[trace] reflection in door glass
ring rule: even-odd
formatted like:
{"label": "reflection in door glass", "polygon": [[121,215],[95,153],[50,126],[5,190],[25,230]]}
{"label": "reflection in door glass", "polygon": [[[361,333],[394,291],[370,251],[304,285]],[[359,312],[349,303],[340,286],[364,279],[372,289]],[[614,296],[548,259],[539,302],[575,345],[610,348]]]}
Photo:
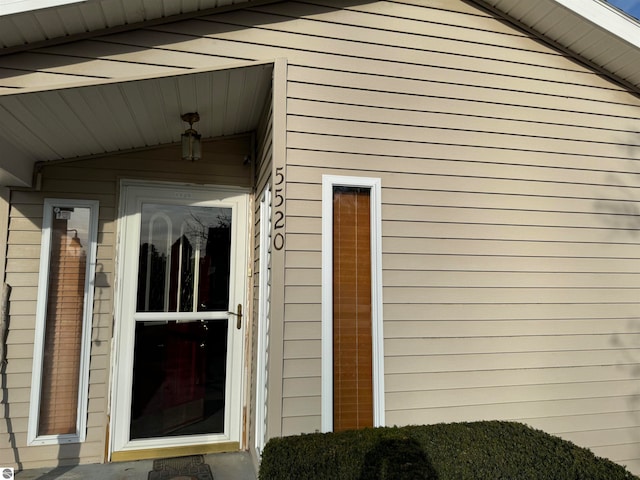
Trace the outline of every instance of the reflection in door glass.
{"label": "reflection in door glass", "polygon": [[227,319],[189,322],[136,322],[130,436],[133,439],[215,433],[224,433],[226,378],[227,339],[228,321]]}
{"label": "reflection in door glass", "polygon": [[229,308],[229,289],[231,221],[232,213],[231,208],[177,206],[173,205],[146,204],[142,205],[137,298],[137,312],[172,312],[223,311]]}

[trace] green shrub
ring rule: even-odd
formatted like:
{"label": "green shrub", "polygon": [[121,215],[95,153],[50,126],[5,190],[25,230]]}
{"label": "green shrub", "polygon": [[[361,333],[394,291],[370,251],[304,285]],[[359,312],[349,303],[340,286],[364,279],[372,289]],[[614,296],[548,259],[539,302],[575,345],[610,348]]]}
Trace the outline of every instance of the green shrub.
{"label": "green shrub", "polygon": [[352,480],[378,479],[383,480],[466,480],[609,480],[638,479],[623,467],[605,459],[598,458],[588,450],[561,439],[518,423],[490,421],[484,422],[445,424],[423,426],[389,427],[322,434],[318,433],[271,439],[264,448],[259,474],[260,480],[323,480],[327,479]]}

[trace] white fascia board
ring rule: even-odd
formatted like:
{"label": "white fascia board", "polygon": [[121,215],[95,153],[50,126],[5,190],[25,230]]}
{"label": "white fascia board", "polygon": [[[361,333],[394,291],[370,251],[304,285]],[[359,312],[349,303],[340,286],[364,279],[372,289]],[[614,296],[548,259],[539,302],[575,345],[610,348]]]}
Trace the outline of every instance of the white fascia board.
{"label": "white fascia board", "polygon": [[612,33],[631,45],[640,48],[640,22],[632,17],[619,10],[603,0],[554,0],[557,4],[561,5],[579,15],[593,24]]}
{"label": "white fascia board", "polygon": [[89,0],[0,0],[0,16],[22,13],[36,10],[40,10],[48,8],[57,7],[75,3],[82,3]]}

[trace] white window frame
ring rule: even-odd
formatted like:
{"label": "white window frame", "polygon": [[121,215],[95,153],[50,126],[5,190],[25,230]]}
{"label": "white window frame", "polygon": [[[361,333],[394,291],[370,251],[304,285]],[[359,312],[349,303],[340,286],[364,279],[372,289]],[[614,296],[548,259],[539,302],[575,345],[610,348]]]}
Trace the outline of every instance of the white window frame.
{"label": "white window frame", "polygon": [[[34,348],[27,445],[39,445],[80,443],[85,441],[86,435],[91,337],[96,260],[99,202],[90,200],[60,199],[46,198],[44,204],[36,315]],[[38,435],[44,348],[49,280],[49,264],[51,249],[51,229],[54,207],[71,208],[88,208],[90,212],[88,230],[89,245],[87,247],[86,272],[84,290],[80,370],[79,374],[78,407],[76,422],[76,432],[72,434],[48,435]]]}
{"label": "white window frame", "polygon": [[375,427],[385,426],[383,323],[382,272],[382,243],[381,182],[380,178],[323,175],[322,180],[322,353],[321,426],[322,433],[333,431],[333,190],[335,186],[356,187],[368,188],[370,192],[371,262],[372,353],[373,407],[374,416],[373,421]]}

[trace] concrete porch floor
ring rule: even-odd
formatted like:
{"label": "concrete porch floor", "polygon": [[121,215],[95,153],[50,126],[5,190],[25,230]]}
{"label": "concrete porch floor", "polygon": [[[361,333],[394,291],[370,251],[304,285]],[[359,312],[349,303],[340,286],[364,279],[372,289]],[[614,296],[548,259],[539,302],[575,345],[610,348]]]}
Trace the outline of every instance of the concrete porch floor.
{"label": "concrete porch floor", "polygon": [[[105,464],[97,464],[24,470],[16,474],[15,479],[21,480],[147,480],[153,465],[153,460],[141,460],[133,462],[121,462]],[[234,452],[232,453],[221,453],[205,455],[205,462],[210,466],[214,480],[256,480],[257,476],[249,452]],[[189,477],[180,476],[175,478],[185,479]]]}

